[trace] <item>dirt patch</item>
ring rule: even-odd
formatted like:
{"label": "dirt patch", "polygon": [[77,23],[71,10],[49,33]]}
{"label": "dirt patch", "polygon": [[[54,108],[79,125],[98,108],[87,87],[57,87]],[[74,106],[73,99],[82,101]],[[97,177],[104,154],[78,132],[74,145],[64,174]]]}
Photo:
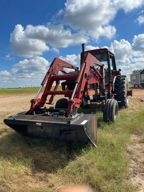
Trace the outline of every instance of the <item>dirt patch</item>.
{"label": "dirt patch", "polygon": [[4,94],[6,95],[1,95],[0,98],[0,113],[3,113],[11,111],[12,112],[21,111],[29,109],[30,105],[30,101],[33,96],[29,94],[22,94],[16,95],[12,95]]}
{"label": "dirt patch", "polygon": [[[0,95],[0,115],[1,115],[7,112],[11,112],[12,115],[15,112],[27,111],[30,107],[30,102],[33,97],[34,99],[34,95],[32,94],[10,94],[12,95],[8,94],[4,94]],[[59,99],[60,98],[61,98],[60,96],[56,96],[55,99],[55,101]]]}
{"label": "dirt patch", "polygon": [[136,88],[138,89],[133,89],[133,98],[142,102],[144,102],[144,89],[140,89]]}
{"label": "dirt patch", "polygon": [[81,185],[71,185],[67,186],[57,191],[60,192],[93,192],[93,191],[89,186]]}
{"label": "dirt patch", "polygon": [[129,156],[130,161],[129,164],[129,178],[133,185],[136,186],[138,192],[144,192],[144,134],[133,134],[131,138],[132,143],[128,145],[127,149]]}
{"label": "dirt patch", "polygon": [[[138,192],[144,192],[144,133],[137,133],[131,136],[131,143],[127,146],[127,150],[130,161],[129,159],[129,173],[128,177],[130,181],[136,188]],[[136,88],[138,89],[133,89],[133,96],[131,99],[131,107],[132,111],[138,112],[137,111],[137,105],[139,105],[139,102],[143,102],[144,100],[144,89],[140,89]]]}

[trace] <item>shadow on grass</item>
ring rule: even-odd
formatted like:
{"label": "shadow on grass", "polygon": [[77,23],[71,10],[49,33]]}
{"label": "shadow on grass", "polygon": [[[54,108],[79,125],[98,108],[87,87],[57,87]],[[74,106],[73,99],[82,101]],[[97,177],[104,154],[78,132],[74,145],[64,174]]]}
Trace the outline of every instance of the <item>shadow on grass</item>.
{"label": "shadow on grass", "polygon": [[81,150],[86,146],[72,144],[68,144],[64,142],[60,142],[51,140],[43,139],[31,138],[22,136],[14,132],[10,132],[6,135],[1,137],[0,140],[0,159],[3,159],[7,161],[10,161],[12,164],[23,165],[30,168],[33,174],[37,173],[38,172],[53,173],[60,169],[64,168],[68,163],[81,153]]}
{"label": "shadow on grass", "polygon": [[[39,172],[52,173],[57,172],[58,169],[61,169],[65,167],[70,161],[74,160],[76,156],[80,155],[82,151],[86,146],[78,144],[73,144],[62,142],[55,140],[50,140],[43,138],[44,139],[37,138],[33,138],[19,135],[19,134],[15,132],[8,129],[8,131],[0,137],[0,159],[8,160],[9,161],[13,164],[22,165],[29,167],[34,174]],[[103,120],[100,113],[101,109],[102,108],[94,107],[90,109],[90,113],[95,114],[97,115],[98,127],[99,128],[100,127]],[[88,113],[88,109],[82,112]],[[4,128],[0,130],[4,130],[6,128]]]}

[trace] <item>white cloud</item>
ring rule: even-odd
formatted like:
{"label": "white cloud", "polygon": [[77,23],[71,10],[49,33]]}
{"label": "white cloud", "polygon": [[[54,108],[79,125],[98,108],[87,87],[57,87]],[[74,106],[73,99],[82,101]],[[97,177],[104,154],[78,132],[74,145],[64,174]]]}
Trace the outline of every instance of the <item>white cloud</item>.
{"label": "white cloud", "polygon": [[[48,69],[49,67],[49,62],[45,59],[42,57],[36,56],[36,57],[25,59],[15,64],[10,72],[6,71],[0,71],[0,86],[7,86],[16,87],[23,86],[40,85],[40,81],[42,80],[44,75]],[[134,36],[132,43],[124,39],[119,40],[115,40],[111,43],[110,50],[115,53],[116,58],[117,66],[122,69],[122,74],[126,74],[128,75],[134,70],[143,68],[144,60],[143,54],[144,46],[144,34],[140,34],[136,36]],[[73,54],[64,56],[61,56],[60,58],[69,62],[74,65],[79,66],[80,62],[80,55]],[[85,50],[99,48],[91,45],[87,45]],[[9,84],[6,82],[10,82]]]}
{"label": "white cloud", "polygon": [[49,50],[49,48],[44,41],[40,40],[41,39],[36,39],[28,37],[25,33],[25,31],[22,25],[16,25],[14,30],[11,34],[10,42],[11,42],[12,49],[19,55],[26,56],[24,57],[29,57],[37,55],[42,55],[43,52]]}
{"label": "white cloud", "polygon": [[80,55],[71,54],[71,55],[62,56],[60,57],[61,59],[66,61],[74,65],[79,66],[80,64]]}
{"label": "white cloud", "polygon": [[48,68],[49,64],[49,63],[46,59],[42,57],[36,56],[36,57],[28,59],[23,59],[25,60],[20,61],[13,66],[11,74],[16,77],[23,78],[31,78],[29,77],[34,76],[38,75],[39,76],[45,74]]}
{"label": "white cloud", "polygon": [[[0,71],[1,78],[3,74],[3,76],[12,77],[13,80],[18,78],[22,84],[32,82],[34,83],[32,79],[40,79],[46,71],[50,63],[40,56],[46,51],[52,50],[58,53],[60,48],[65,48],[72,45],[78,45],[82,43],[86,43],[90,38],[93,42],[101,37],[105,37],[110,39],[113,38],[116,33],[116,29],[111,23],[120,9],[126,13],[134,9],[144,5],[144,0],[107,0],[103,1],[97,0],[66,0],[65,7],[63,10],[60,10],[57,16],[59,21],[63,20],[63,24],[56,25],[49,23],[46,25],[28,25],[24,27],[20,24],[15,26],[14,30],[11,34],[10,42],[12,47],[16,54],[23,56],[27,58],[15,64],[10,72],[6,71]],[[136,36],[134,36],[132,43],[131,43],[124,39],[117,41],[118,40],[113,41],[110,47],[115,53],[119,65],[126,71],[131,71],[134,67],[139,68],[143,61],[144,41],[144,34],[140,34]],[[72,54],[61,57],[61,58],[75,65],[79,65],[80,61],[80,56],[78,55]],[[137,20],[139,24],[143,24],[143,16],[141,15]],[[87,44],[86,49],[94,49],[95,47]]]}
{"label": "white cloud", "polygon": [[0,87],[11,87],[36,86],[40,85],[41,82],[43,78],[49,67],[49,63],[46,59],[42,57],[36,56],[37,57],[22,60],[15,64],[13,66],[11,70],[12,71],[0,71]]}
{"label": "white cloud", "polygon": [[118,65],[118,67],[122,69],[122,73],[124,73],[128,75],[134,70],[139,69],[143,69],[144,63],[144,58],[143,54],[144,48],[144,34],[140,34],[136,36],[134,36],[132,43],[128,42],[127,40],[123,39],[119,41],[115,40],[111,45],[111,48],[115,54],[116,58],[116,61]]}
{"label": "white cloud", "polygon": [[67,0],[65,4],[65,19],[68,23],[77,28],[85,29],[89,29],[90,28],[92,30],[102,25],[106,25],[108,24],[110,20],[112,20],[115,14],[115,9],[114,11],[113,7],[110,7],[110,1],[108,0],[104,1],[92,0],[94,1],[88,0],[84,0],[86,1],[81,0],[77,1],[78,0]]}
{"label": "white cloud", "polygon": [[86,44],[85,49],[88,50],[98,49],[100,47],[98,47],[91,45],[87,45]]}
{"label": "white cloud", "polygon": [[29,57],[38,55],[42,55],[44,51],[48,51],[49,50],[49,46],[52,46],[52,50],[58,48],[64,48],[69,46],[70,45],[74,45],[79,44],[85,42],[87,42],[87,38],[81,33],[73,33],[68,29],[63,29],[65,28],[61,25],[54,25],[50,24],[46,26],[44,25],[39,25],[35,26],[31,25],[27,25],[25,28],[21,25],[16,25],[15,29],[14,30],[11,34],[11,39],[10,39],[12,46],[13,50],[19,55],[26,56],[24,57]]}
{"label": "white cloud", "polygon": [[[49,22],[47,25],[37,25],[35,26],[31,25],[27,25],[25,28],[21,25],[16,25],[14,30],[11,34],[11,45],[16,54],[26,57],[41,56],[44,52],[49,50],[49,49],[58,51],[58,48],[65,48],[72,45],[75,45],[87,42],[89,38],[97,40],[101,37],[105,37],[109,39],[113,38],[116,33],[116,28],[110,24],[115,17],[118,11],[121,9],[127,12],[144,5],[144,0],[134,1],[136,0],[107,0],[103,1],[97,0],[66,0],[64,9],[59,11],[57,15],[57,19],[62,23],[61,20],[63,18],[64,24],[55,25]],[[138,21],[142,23],[142,17]],[[65,23],[70,26],[66,28]],[[60,17],[61,19],[59,20],[58,17]]]}
{"label": "white cloud", "polygon": [[137,51],[143,52],[144,54],[144,32],[143,34],[135,35],[133,41],[133,48]]}
{"label": "white cloud", "polygon": [[4,71],[0,71],[0,77],[6,78],[10,76],[10,73],[6,70],[2,70]]}
{"label": "white cloud", "polygon": [[132,53],[132,47],[131,45],[127,40],[123,39],[119,41],[115,40],[114,41],[111,45],[111,49],[115,52],[116,59],[122,63],[128,63],[130,62],[130,58]]}
{"label": "white cloud", "polygon": [[101,26],[96,29],[95,30],[90,32],[91,36],[95,39],[99,39],[101,37],[105,37],[109,39],[111,39],[116,33],[116,28],[114,26],[108,25],[106,26],[101,27],[103,26]]}
{"label": "white cloud", "polygon": [[69,46],[70,45],[74,45],[79,44],[83,42],[86,42],[86,37],[81,33],[73,33],[69,30],[71,29],[63,29],[65,28],[61,25],[56,25],[48,24],[47,26],[41,25],[36,26],[28,25],[26,28],[25,33],[28,37],[41,40],[54,47],[59,48],[64,47],[64,48]]}
{"label": "white cloud", "polygon": [[122,9],[126,12],[128,12],[143,5],[144,5],[144,0],[111,0],[111,2],[115,8],[120,9]]}
{"label": "white cloud", "polygon": [[138,24],[140,25],[144,24],[144,15],[140,15],[137,19]]}
{"label": "white cloud", "polygon": [[10,82],[9,80],[10,76],[11,76],[10,72],[7,71],[7,70],[4,70],[0,71],[0,88],[5,87],[9,87],[10,85],[11,80]]}
{"label": "white cloud", "polygon": [[[65,4],[65,21],[73,27],[78,29],[83,30],[90,32],[91,35],[97,39],[101,36],[106,36],[110,38],[115,34],[115,30],[114,27],[110,26],[109,25],[110,22],[114,17],[116,13],[116,11],[113,6],[110,6],[110,1],[108,0],[104,1],[92,0],[94,1],[87,0],[83,1],[83,0],[76,1],[78,0],[67,0]],[[108,28],[108,33],[106,33],[106,31]]]}
{"label": "white cloud", "polygon": [[122,9],[126,12],[130,11],[143,5],[144,5],[144,0],[134,1],[136,0],[104,0],[106,1],[94,0],[67,0],[65,4],[65,8],[62,12],[62,9],[59,14],[62,15],[63,13],[65,22],[71,26],[71,27],[88,32],[90,36],[96,39],[100,39],[98,38],[102,36],[109,38],[111,38],[115,35],[116,31],[115,27],[110,24],[111,22],[115,17],[117,13],[120,9]]}

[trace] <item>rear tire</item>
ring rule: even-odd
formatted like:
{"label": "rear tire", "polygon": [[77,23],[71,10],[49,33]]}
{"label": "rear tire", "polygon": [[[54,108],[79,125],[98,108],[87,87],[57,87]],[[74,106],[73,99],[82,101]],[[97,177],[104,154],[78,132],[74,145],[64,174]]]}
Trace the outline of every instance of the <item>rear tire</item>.
{"label": "rear tire", "polygon": [[56,102],[55,107],[57,109],[61,109],[66,110],[68,107],[68,100],[66,98],[62,98],[60,99]]}
{"label": "rear tire", "polygon": [[115,81],[114,88],[115,99],[118,101],[119,105],[120,108],[124,107],[127,108],[129,103],[128,100],[127,92],[128,90],[128,82],[126,76],[122,76],[120,75],[118,76],[117,76]]}
{"label": "rear tire", "polygon": [[106,122],[114,122],[116,119],[118,112],[118,102],[114,99],[108,99],[106,102],[106,103],[103,110],[103,120]]}

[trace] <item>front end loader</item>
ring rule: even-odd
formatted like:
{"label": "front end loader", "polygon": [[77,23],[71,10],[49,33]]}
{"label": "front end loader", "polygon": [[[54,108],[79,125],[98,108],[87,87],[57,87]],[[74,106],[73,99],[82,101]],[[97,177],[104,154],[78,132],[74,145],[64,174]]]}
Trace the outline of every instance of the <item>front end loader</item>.
{"label": "front end loader", "polygon": [[107,49],[98,49],[86,51],[84,49],[84,45],[82,45],[80,68],[58,58],[55,58],[51,64],[41,84],[41,87],[36,97],[31,100],[31,105],[28,111],[19,113],[15,115],[7,117],[4,121],[7,125],[19,133],[25,135],[35,137],[45,137],[51,139],[63,140],[67,142],[86,143],[91,142],[96,146],[97,136],[97,123],[96,114],[91,112],[85,112],[85,109],[93,108],[97,107],[96,103],[102,106],[104,121],[108,122],[115,121],[120,107],[128,107],[128,95],[130,95],[130,91],[128,89],[128,83],[125,76],[121,76],[121,71],[117,69],[114,55]]}

